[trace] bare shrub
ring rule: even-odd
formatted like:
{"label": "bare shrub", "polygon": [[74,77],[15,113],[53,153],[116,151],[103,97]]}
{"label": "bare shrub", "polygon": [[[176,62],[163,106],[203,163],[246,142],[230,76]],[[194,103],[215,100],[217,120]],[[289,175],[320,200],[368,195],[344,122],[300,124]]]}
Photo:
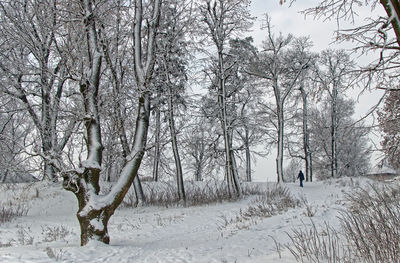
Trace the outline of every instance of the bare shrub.
{"label": "bare shrub", "polygon": [[46,247],[45,251],[48,257],[53,260],[58,261],[62,261],[65,252],[61,249],[58,251],[55,249],[49,248],[51,247]]}
{"label": "bare shrub", "polygon": [[11,221],[15,218],[17,217],[26,216],[29,210],[29,209],[26,205],[18,203],[16,204],[10,202],[6,204],[0,204],[0,224]]}
{"label": "bare shrub", "polygon": [[387,186],[381,187],[370,185],[369,189],[360,189],[354,193],[347,194],[346,199],[351,202],[351,206],[349,210],[341,211],[341,222],[344,235],[358,257],[362,258],[364,262],[400,262],[400,189],[397,187],[391,187]]}
{"label": "bare shrub", "polygon": [[331,263],[352,262],[349,257],[350,253],[349,249],[344,246],[340,241],[339,234],[336,230],[331,227],[326,223],[319,231],[312,220],[312,224],[310,229],[304,224],[304,228],[293,229],[291,234],[287,233],[292,243],[285,245],[298,262],[327,262]]}
{"label": "bare shrub", "polygon": [[25,228],[23,227],[19,227],[17,233],[18,240],[19,244],[24,245],[32,245],[34,240],[34,238],[31,234],[31,230],[30,227]]}
{"label": "bare shrub", "polygon": [[46,242],[51,242],[59,240],[65,240],[65,237],[71,233],[66,227],[61,225],[62,226],[41,226],[42,230],[42,235],[44,236],[43,241]]}

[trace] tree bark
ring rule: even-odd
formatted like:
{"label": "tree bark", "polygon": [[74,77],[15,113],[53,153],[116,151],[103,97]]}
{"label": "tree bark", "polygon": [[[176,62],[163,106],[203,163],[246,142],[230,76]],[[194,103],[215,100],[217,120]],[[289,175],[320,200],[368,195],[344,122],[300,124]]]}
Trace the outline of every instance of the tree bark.
{"label": "tree bark", "polygon": [[337,175],[337,166],[338,168],[337,161],[337,151],[336,153],[337,145],[337,115],[337,98],[338,92],[334,82],[333,84],[333,90],[331,96],[332,101],[331,108],[331,175],[334,179]]}
{"label": "tree bark", "polygon": [[383,6],[388,16],[392,20],[388,21],[392,24],[393,29],[395,33],[398,46],[400,47],[400,5],[398,0],[380,0],[381,5]]}
{"label": "tree bark", "polygon": [[[156,109],[155,124],[155,146],[154,151],[153,170],[153,180],[157,182],[159,177],[159,173],[160,153],[160,145],[161,125],[161,120],[160,105],[157,105],[155,111]],[[160,98],[160,92],[158,92],[157,97]],[[157,103],[159,103],[160,99],[159,98]]]}
{"label": "tree bark", "polygon": [[228,125],[228,119],[226,98],[227,94],[225,82],[226,77],[225,74],[225,67],[222,48],[218,51],[219,69],[219,88],[218,86],[219,94],[218,99],[220,110],[220,115],[221,125],[223,130],[224,144],[225,152],[226,168],[226,173],[228,189],[232,195],[234,191],[239,198],[241,195],[241,191],[240,184],[237,172],[233,164],[234,160],[232,149],[232,139],[230,135],[231,129]]}
{"label": "tree bark", "polygon": [[309,139],[308,120],[308,105],[307,94],[304,88],[303,84],[300,85],[300,90],[302,98],[303,106],[302,118],[303,140],[303,146],[305,165],[306,179],[307,183],[308,181],[312,182],[312,166],[311,155]]}
{"label": "tree bark", "polygon": [[183,177],[182,166],[179,154],[175,124],[174,117],[173,96],[172,92],[173,92],[171,87],[169,87],[168,102],[169,123],[170,133],[172,144],[173,154],[175,163],[176,173],[178,192],[178,197],[181,203],[182,201],[184,206],[185,204],[186,206],[186,197],[184,187]]}
{"label": "tree bark", "polygon": [[245,128],[245,147],[246,165],[246,177],[248,182],[251,182],[252,180],[251,162],[251,158],[249,142],[249,134],[247,126]]}
{"label": "tree bark", "polygon": [[278,121],[278,128],[277,135],[278,135],[276,164],[277,170],[277,178],[278,183],[284,182],[283,169],[283,150],[284,130],[284,120],[283,107],[283,103],[279,101],[279,105],[277,105]]}

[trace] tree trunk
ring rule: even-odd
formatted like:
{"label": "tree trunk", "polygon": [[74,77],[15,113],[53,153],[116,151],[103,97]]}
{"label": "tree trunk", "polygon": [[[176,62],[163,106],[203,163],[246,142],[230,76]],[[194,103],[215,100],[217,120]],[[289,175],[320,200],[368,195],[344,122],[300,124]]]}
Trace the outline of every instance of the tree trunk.
{"label": "tree trunk", "polygon": [[232,170],[232,177],[233,181],[237,196],[240,197],[241,197],[242,193],[242,190],[239,178],[239,176],[236,163],[235,157],[233,152],[231,152],[231,156]]}
{"label": "tree trunk", "polygon": [[195,177],[195,181],[202,181],[202,164],[200,163],[199,162],[196,166]]}
{"label": "tree trunk", "polygon": [[309,141],[308,120],[308,107],[307,94],[304,88],[302,83],[300,86],[300,91],[302,96],[303,108],[303,146],[305,165],[306,179],[307,183],[308,181],[312,181],[312,175],[311,154]]}
{"label": "tree trunk", "polygon": [[[44,159],[44,178],[48,179],[49,181],[53,181],[53,182],[57,181],[56,173],[55,168],[49,159]],[[51,155],[46,155],[49,156]]]}
{"label": "tree trunk", "polygon": [[[150,94],[145,94],[139,98],[139,102],[133,148],[122,171],[118,181],[112,188],[108,194],[104,196],[98,196],[99,191],[98,176],[100,169],[96,164],[101,162],[101,141],[95,141],[100,137],[96,134],[89,136],[88,143],[89,152],[87,162],[83,162],[84,168],[77,171],[70,171],[63,174],[64,181],[63,185],[65,189],[73,192],[78,200],[78,210],[77,217],[79,221],[81,229],[81,245],[84,246],[91,240],[99,241],[108,244],[110,240],[107,226],[109,219],[113,214],[116,208],[120,205],[138,173],[139,168],[145,151],[149,121],[150,103]],[[86,125],[88,131],[96,131],[99,127],[93,119],[90,125]]]}
{"label": "tree trunk", "polygon": [[182,201],[184,206],[185,204],[186,206],[186,199],[184,187],[183,176],[182,167],[178,149],[177,137],[176,132],[174,118],[173,98],[172,89],[173,88],[169,87],[168,102],[169,124],[171,138],[172,144],[173,153],[175,164],[176,169],[176,173],[178,192],[178,197],[181,203]]}
{"label": "tree trunk", "polygon": [[[157,105],[156,110],[156,115],[155,120],[156,118],[155,131],[155,147],[154,151],[153,170],[153,179],[154,181],[158,181],[159,175],[160,152],[160,144],[161,126],[161,122],[160,105]],[[157,97],[160,97],[158,93]]]}
{"label": "tree trunk", "polygon": [[136,200],[135,207],[142,206],[146,201],[146,200],[143,189],[140,179],[138,175],[136,175],[133,182],[134,192],[135,192]]}
{"label": "tree trunk", "polygon": [[246,125],[245,130],[245,147],[246,165],[246,176],[247,182],[251,182],[252,180],[251,162],[251,158],[249,142],[249,135],[248,128]]}
{"label": "tree trunk", "polygon": [[277,182],[279,183],[284,182],[283,171],[283,154],[284,126],[284,124],[283,103],[279,103],[277,106],[278,120],[278,131],[277,154],[276,160],[277,174]]}
{"label": "tree trunk", "polygon": [[380,0],[381,5],[383,6],[386,12],[388,17],[393,19],[390,19],[390,23],[391,23],[396,36],[397,43],[400,48],[400,5],[398,0]]}
{"label": "tree trunk", "polygon": [[76,195],[79,207],[77,216],[81,227],[81,245],[85,245],[91,240],[96,240],[109,244],[109,237],[107,227],[108,221],[116,209],[120,205],[138,173],[146,147],[150,110],[150,81],[153,74],[155,55],[155,47],[154,43],[160,15],[161,0],[155,0],[153,7],[153,17],[148,26],[148,46],[146,67],[141,63],[142,57],[141,39],[142,17],[143,12],[141,0],[136,0],[135,5],[134,49],[135,53],[135,73],[139,94],[136,123],[132,150],[130,151],[117,183],[113,185],[108,195],[99,195],[99,175],[101,167],[102,154],[101,133],[98,110],[97,99],[100,82],[100,77],[102,57],[97,39],[98,34],[95,24],[96,16],[93,12],[94,3],[90,0],[82,0],[82,7],[84,11],[83,20],[87,34],[87,41],[90,60],[87,64],[87,71],[82,73],[81,92],[84,100],[86,140],[88,156],[86,160],[82,162],[82,167],[72,171],[63,172],[63,187]]}
{"label": "tree trunk", "polygon": [[232,195],[234,191],[239,198],[241,194],[240,184],[238,176],[237,171],[233,166],[234,159],[232,156],[232,141],[230,135],[230,129],[228,126],[228,122],[226,104],[226,91],[225,80],[224,61],[223,57],[222,50],[219,50],[219,89],[218,87],[219,93],[218,100],[220,108],[221,120],[221,126],[223,130],[224,139],[225,157],[226,163],[225,168],[226,172],[225,173],[227,181],[229,194]]}
{"label": "tree trunk", "polygon": [[337,88],[335,88],[335,83],[334,86],[332,93],[331,117],[331,175],[334,179],[337,175],[337,155],[336,151],[337,147],[336,135],[337,133]]}
{"label": "tree trunk", "polygon": [[86,245],[89,241],[93,240],[102,242],[109,245],[110,239],[108,233],[108,222],[112,214],[113,213],[108,212],[104,210],[96,211],[92,210],[90,215],[81,216],[78,211],[77,216],[80,225],[81,233],[81,246]]}

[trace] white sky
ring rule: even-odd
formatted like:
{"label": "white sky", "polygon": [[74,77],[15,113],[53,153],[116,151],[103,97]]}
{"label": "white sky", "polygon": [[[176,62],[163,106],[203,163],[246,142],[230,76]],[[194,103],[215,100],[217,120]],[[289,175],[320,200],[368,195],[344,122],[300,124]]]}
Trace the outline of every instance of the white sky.
{"label": "white sky", "polygon": [[[296,36],[309,36],[314,44],[314,51],[317,52],[329,48],[342,48],[349,49],[353,47],[353,43],[348,43],[340,44],[334,43],[334,32],[337,28],[336,21],[328,21],[316,20],[312,17],[305,17],[299,12],[306,8],[315,6],[320,0],[299,0],[293,3],[291,8],[288,3],[280,5],[278,0],[252,0],[251,11],[252,15],[257,17],[251,32],[247,33],[253,37],[256,44],[260,45],[265,36],[265,32],[260,29],[261,23],[261,19],[264,18],[264,14],[268,13],[271,18],[271,22],[273,26],[273,31],[277,34],[281,32],[286,35],[290,33]],[[258,158],[254,176],[254,180],[267,181],[276,181],[275,151],[267,158]],[[361,118],[373,106],[377,103],[382,92],[372,92],[374,93],[365,94],[360,97],[356,106],[356,114],[355,118]],[[366,8],[359,10],[359,16],[355,18],[355,23],[362,23],[370,14],[380,12],[384,15],[383,10],[379,5],[376,10],[370,10],[370,8]],[[357,100],[358,91],[353,90],[348,94]],[[340,26],[351,27],[351,23],[344,23]],[[379,138],[375,138],[374,141],[379,144]],[[375,156],[371,162],[376,163]],[[285,167],[288,163],[287,161],[284,165]]]}

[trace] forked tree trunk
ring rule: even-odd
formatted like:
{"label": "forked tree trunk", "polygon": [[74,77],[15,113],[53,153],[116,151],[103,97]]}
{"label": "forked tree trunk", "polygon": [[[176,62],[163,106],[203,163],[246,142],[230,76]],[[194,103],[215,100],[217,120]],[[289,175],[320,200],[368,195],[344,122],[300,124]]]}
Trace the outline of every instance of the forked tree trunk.
{"label": "forked tree trunk", "polygon": [[[89,153],[88,159],[93,161],[83,163],[84,167],[80,170],[67,172],[63,174],[64,181],[63,185],[65,189],[73,192],[76,196],[78,200],[78,211],[77,216],[81,229],[81,246],[85,245],[91,240],[96,240],[108,244],[110,240],[107,225],[110,218],[125,196],[137,175],[141,162],[145,152],[145,148],[149,123],[150,101],[150,96],[147,94],[139,98],[138,114],[136,124],[135,136],[133,149],[127,159],[128,161],[121,172],[120,178],[107,195],[103,196],[98,195],[100,188],[98,183],[100,168],[95,164],[100,162],[101,158],[101,145],[100,141],[95,141],[99,134],[97,130],[99,127],[93,119],[87,129],[97,133],[88,136],[89,143],[88,148],[92,149]],[[93,147],[93,143],[99,147]]]}
{"label": "forked tree trunk", "polygon": [[135,0],[135,31],[134,35],[135,69],[139,94],[136,123],[132,149],[126,159],[127,161],[116,184],[113,185],[109,193],[105,195],[100,195],[99,176],[101,168],[102,152],[101,133],[97,101],[97,96],[99,91],[102,56],[97,38],[97,33],[95,21],[96,16],[93,12],[94,3],[90,0],[81,0],[82,8],[85,18],[83,20],[87,34],[87,41],[90,59],[87,64],[87,71],[82,74],[84,78],[81,83],[81,92],[84,101],[86,138],[88,155],[86,160],[82,162],[82,166],[76,170],[63,172],[63,187],[75,194],[78,200],[78,211],[77,215],[81,228],[81,245],[85,245],[91,240],[96,240],[108,244],[110,240],[107,227],[108,221],[122,201],[131,186],[138,171],[145,152],[150,112],[150,92],[149,85],[153,73],[155,57],[155,47],[154,43],[160,15],[161,0],[155,0],[153,7],[153,16],[149,25],[146,67],[143,67],[142,60],[141,35],[143,9],[141,0]]}

